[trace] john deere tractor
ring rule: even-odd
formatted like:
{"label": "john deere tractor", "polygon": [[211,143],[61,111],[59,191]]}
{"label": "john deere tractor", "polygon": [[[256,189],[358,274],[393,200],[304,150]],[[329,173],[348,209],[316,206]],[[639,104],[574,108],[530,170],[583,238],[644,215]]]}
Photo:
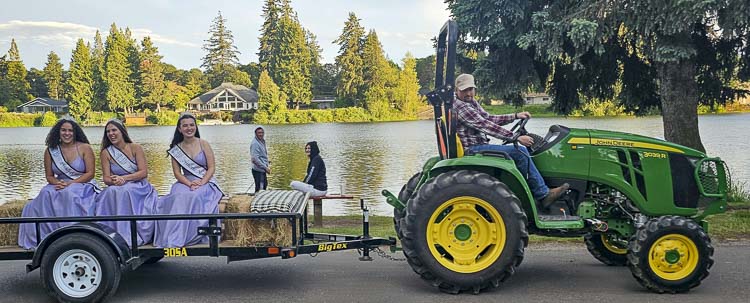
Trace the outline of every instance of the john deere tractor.
{"label": "john deere tractor", "polygon": [[685,292],[697,286],[708,276],[714,250],[708,235],[707,216],[726,211],[727,183],[725,163],[718,158],[709,158],[705,153],[662,140],[626,133],[552,125],[544,137],[528,133],[525,128],[527,120],[521,120],[513,126],[514,139],[522,135],[534,136],[536,143],[530,148],[531,158],[551,188],[567,182],[571,188],[549,207],[544,207],[532,197],[526,178],[507,154],[499,152],[464,153],[456,134],[457,119],[453,113],[455,63],[457,27],[452,20],[443,26],[438,37],[435,90],[426,95],[435,111],[435,126],[439,155],[428,160],[396,196],[386,191],[382,192],[394,209],[395,227],[408,262],[415,272],[441,290],[453,293],[464,291],[478,292],[485,288],[496,287],[514,273],[522,262],[530,233],[558,237],[583,237],[588,251],[602,263],[613,266],[628,266],[636,280],[645,287],[656,292]]}

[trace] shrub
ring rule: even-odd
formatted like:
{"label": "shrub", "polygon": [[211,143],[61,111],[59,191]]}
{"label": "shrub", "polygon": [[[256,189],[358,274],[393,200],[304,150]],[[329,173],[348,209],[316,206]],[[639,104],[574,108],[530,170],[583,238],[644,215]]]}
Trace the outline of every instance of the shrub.
{"label": "shrub", "polygon": [[311,120],[313,121],[311,122],[327,123],[335,121],[334,120],[334,115],[333,110],[309,110],[308,112]]}
{"label": "shrub", "polygon": [[36,120],[42,116],[38,113],[0,113],[0,127],[31,127],[35,126]]}
{"label": "shrub", "polygon": [[47,111],[49,112],[46,112],[41,116],[38,119],[39,122],[35,125],[39,126],[44,127],[49,127],[54,126],[58,119],[55,113],[53,112]]}
{"label": "shrub", "polygon": [[364,108],[354,107],[348,107],[346,108],[338,108],[333,110],[333,118],[335,122],[368,122],[372,120],[370,114],[366,112]]}
{"label": "shrub", "polygon": [[176,125],[177,121],[179,117],[179,113],[172,111],[162,111],[158,112],[149,114],[146,119],[148,123],[166,126],[172,125]]}
{"label": "shrub", "polygon": [[83,124],[88,125],[103,125],[109,120],[114,118],[118,118],[118,117],[117,113],[113,112],[89,112],[85,121]]}
{"label": "shrub", "polygon": [[292,110],[285,113],[286,117],[286,122],[293,124],[310,123],[311,119],[306,110]]}

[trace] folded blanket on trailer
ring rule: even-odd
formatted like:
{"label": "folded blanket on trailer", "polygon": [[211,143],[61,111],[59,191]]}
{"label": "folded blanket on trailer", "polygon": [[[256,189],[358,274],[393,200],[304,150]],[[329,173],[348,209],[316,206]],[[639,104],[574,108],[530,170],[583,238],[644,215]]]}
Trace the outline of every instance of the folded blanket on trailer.
{"label": "folded blanket on trailer", "polygon": [[308,194],[295,190],[266,190],[256,193],[253,199],[250,210],[251,213],[288,213],[299,212],[307,202],[308,198]]}

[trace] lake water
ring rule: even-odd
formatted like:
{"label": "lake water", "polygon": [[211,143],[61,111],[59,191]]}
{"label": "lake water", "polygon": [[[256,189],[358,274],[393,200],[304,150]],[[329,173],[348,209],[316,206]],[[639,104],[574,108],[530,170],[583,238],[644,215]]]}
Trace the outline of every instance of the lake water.
{"label": "lake water", "polygon": [[[379,193],[384,188],[396,193],[412,174],[418,171],[425,160],[437,154],[432,121],[413,121],[409,122],[342,124],[266,125],[266,135],[273,174],[269,175],[269,188],[287,189],[290,181],[304,178],[307,162],[303,149],[306,142],[313,140],[318,141],[327,169],[329,193],[345,193],[364,198],[370,204],[373,215],[391,215],[392,210]],[[45,183],[43,167],[44,140],[50,128],[0,128],[0,204],[13,199],[33,198]],[[233,125],[229,126],[200,126],[201,137],[210,142],[216,155],[216,178],[227,193],[246,192],[253,183],[250,167],[249,146],[251,140],[253,125]],[[750,114],[702,115],[699,120],[702,139],[709,155],[722,157],[729,165],[734,179],[750,184]],[[559,124],[576,128],[590,128],[621,131],[656,137],[664,137],[661,117],[628,118],[533,118],[526,127],[532,132],[543,135],[551,124]],[[175,127],[130,127],[130,138],[143,145],[146,152],[150,170],[149,179],[161,194],[167,194],[174,179],[166,152]],[[358,214],[359,203],[355,201],[325,201],[324,215]],[[103,134],[103,127],[86,127],[85,131],[97,154]],[[99,165],[97,161],[97,180],[101,180]]]}

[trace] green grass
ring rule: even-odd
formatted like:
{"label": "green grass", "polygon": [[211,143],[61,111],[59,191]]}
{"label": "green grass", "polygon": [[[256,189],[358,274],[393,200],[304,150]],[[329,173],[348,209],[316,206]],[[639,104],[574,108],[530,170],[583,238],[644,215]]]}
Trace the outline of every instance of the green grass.
{"label": "green grass", "polygon": [[743,203],[750,203],[750,190],[748,190],[745,182],[736,181],[738,182],[731,182],[728,187],[728,201],[730,204]]}
{"label": "green grass", "polygon": [[[710,216],[706,219],[709,223],[709,233],[713,238],[717,238],[721,240],[736,240],[741,239],[745,240],[750,239],[750,209],[746,209],[730,210],[725,213]],[[750,207],[750,203],[746,206]]]}

